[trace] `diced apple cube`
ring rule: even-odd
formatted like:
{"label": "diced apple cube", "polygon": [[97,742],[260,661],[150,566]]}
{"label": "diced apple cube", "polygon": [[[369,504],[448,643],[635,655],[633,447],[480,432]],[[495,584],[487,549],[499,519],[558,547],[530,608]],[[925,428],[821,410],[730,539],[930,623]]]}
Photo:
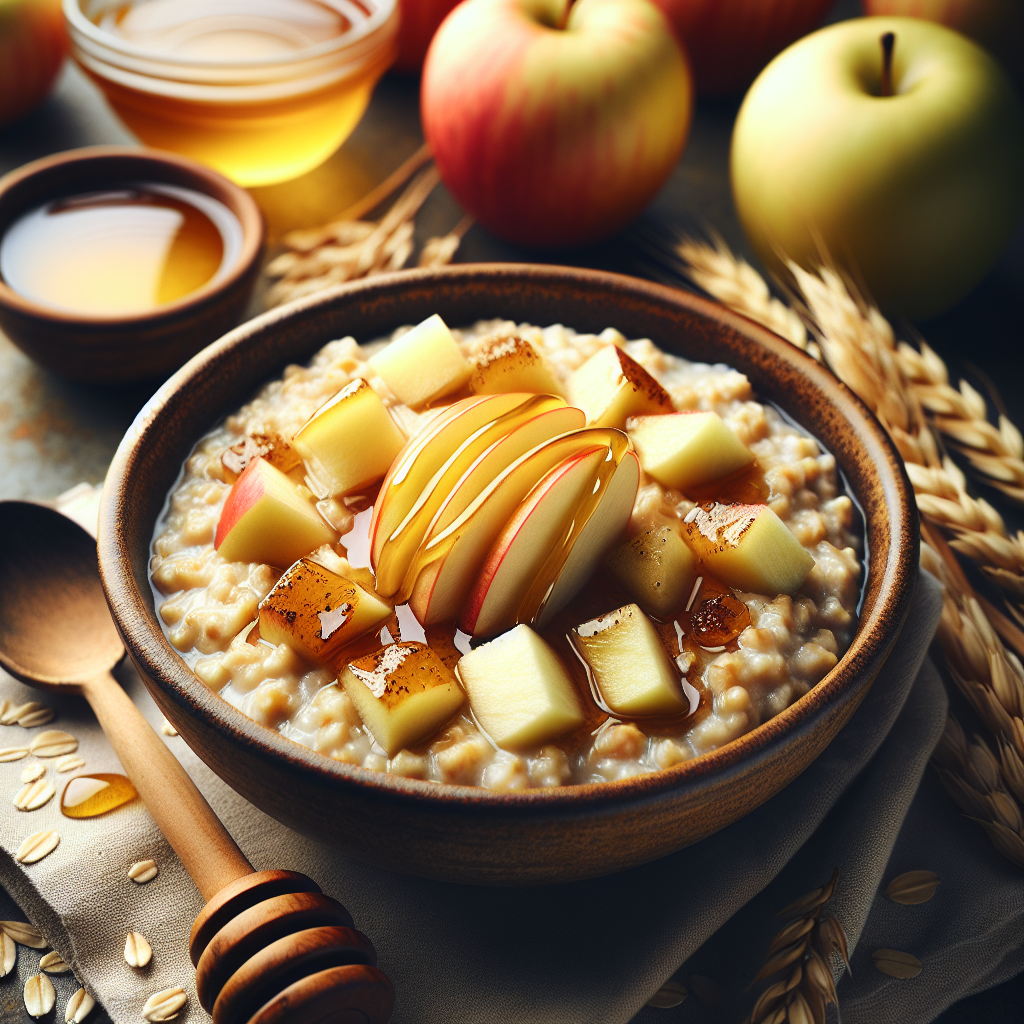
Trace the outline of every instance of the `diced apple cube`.
{"label": "diced apple cube", "polygon": [[471,706],[479,722],[499,747],[513,749],[543,744],[582,725],[584,718],[572,679],[553,649],[527,625],[521,624],[497,638],[470,651],[459,660],[456,670],[469,696]]}
{"label": "diced apple cube", "polygon": [[772,596],[782,593],[793,594],[814,566],[814,559],[770,507],[759,504],[716,504],[696,507],[684,519],[685,539],[710,572],[727,585],[743,590]]}
{"label": "diced apple cube", "polygon": [[334,654],[353,640],[379,626],[392,615],[393,608],[367,589],[307,558],[302,558],[289,568],[259,606],[259,638],[275,644],[285,643],[314,662],[328,663]]}
{"label": "diced apple cube", "polygon": [[651,527],[614,550],[608,557],[608,567],[630,596],[647,612],[661,619],[667,619],[683,607],[692,590],[698,571],[698,558],[671,524],[664,524]]}
{"label": "diced apple cube", "polygon": [[246,435],[240,442],[223,451],[221,461],[228,482],[234,482],[254,458],[261,457],[276,468],[287,474],[301,465],[302,460],[299,454],[281,438],[275,435],[259,434]]}
{"label": "diced apple cube", "polygon": [[637,417],[628,424],[628,433],[635,446],[644,472],[663,484],[682,491],[726,477],[751,464],[754,456],[715,411],[701,411]]}
{"label": "diced apple cube", "polygon": [[362,720],[376,741],[392,758],[401,750],[428,737],[442,726],[463,704],[465,696],[454,674],[428,646],[417,641],[391,644],[379,651],[351,662],[341,675],[340,682],[352,700]]}
{"label": "diced apple cube", "polygon": [[607,345],[592,356],[578,368],[568,382],[569,402],[585,411],[588,425],[624,428],[627,418],[650,413],[668,413],[674,411],[671,398],[662,386],[638,363],[623,350],[614,345]]}
{"label": "diced apple cube", "polygon": [[573,630],[575,646],[590,667],[602,697],[611,711],[624,716],[642,716],[676,714],[689,709],[689,703],[683,693],[678,675],[654,626],[636,604],[630,604],[578,626]]}
{"label": "diced apple cube", "polygon": [[514,336],[499,336],[489,340],[473,359],[473,371],[469,386],[474,393],[483,394],[510,392],[523,392],[554,395],[564,397],[564,390],[545,360],[527,340]]}
{"label": "diced apple cube", "polygon": [[415,409],[433,400],[456,391],[466,383],[472,372],[472,367],[462,354],[449,329],[439,315],[434,314],[401,337],[393,341],[371,358],[370,363],[380,375],[391,392],[403,403]]}
{"label": "diced apple cube", "polygon": [[325,495],[342,495],[351,493],[384,477],[395,458],[405,443],[405,438],[392,418],[380,397],[364,380],[357,378],[319,408],[292,438],[292,445],[306,461],[310,474],[323,487]]}
{"label": "diced apple cube", "polygon": [[258,456],[251,460],[230,491],[220,516],[215,538],[215,547],[226,561],[256,562],[283,568],[324,544],[335,543],[337,535],[322,518],[313,505],[287,476]]}

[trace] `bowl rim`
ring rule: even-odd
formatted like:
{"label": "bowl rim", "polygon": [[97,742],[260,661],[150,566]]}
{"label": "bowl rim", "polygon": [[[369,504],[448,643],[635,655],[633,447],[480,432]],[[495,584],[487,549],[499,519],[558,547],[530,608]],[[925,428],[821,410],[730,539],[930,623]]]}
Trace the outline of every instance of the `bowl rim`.
{"label": "bowl rim", "polygon": [[[513,816],[543,817],[656,801],[684,789],[694,794],[725,782],[760,757],[769,757],[811,732],[822,715],[864,695],[897,639],[910,606],[917,579],[919,525],[913,492],[900,456],[887,433],[864,403],[827,369],[771,331],[707,299],[676,289],[620,274],[553,265],[494,263],[456,265],[438,269],[405,271],[344,284],[269,311],[236,328],[198,354],[162,385],[140,412],[114,456],[102,492],[99,522],[99,565],[104,588],[116,625],[141,673],[159,687],[166,698],[225,740],[240,744],[261,760],[306,776],[315,782],[354,787],[384,803],[421,809],[456,804]],[[124,512],[132,508],[128,485],[134,463],[148,437],[155,436],[174,394],[255,335],[336,302],[402,291],[426,284],[468,283],[489,279],[519,279],[523,285],[581,284],[627,299],[631,297],[684,309],[716,323],[765,348],[830,397],[830,405],[853,426],[885,494],[883,509],[889,525],[889,549],[883,562],[867,552],[863,563],[867,573],[881,572],[877,600],[861,617],[850,647],[827,675],[787,709],[722,747],[668,768],[621,780],[499,793],[480,787],[405,778],[335,761],[249,718],[199,681],[165,637],[133,576]],[[218,419],[234,410],[221,410]]]}
{"label": "bowl rim", "polygon": [[[146,171],[157,184],[176,184],[160,177],[160,170],[170,168],[190,181],[190,187],[223,203],[239,221],[243,238],[240,249],[232,266],[221,276],[216,275],[199,288],[178,299],[141,314],[107,315],[77,313],[53,308],[30,299],[15,290],[0,277],[0,305],[26,318],[65,328],[88,328],[126,331],[143,330],[166,322],[215,302],[248,275],[261,255],[265,238],[264,220],[256,201],[247,191],[213,169],[177,154],[146,147],[99,145],[68,150],[30,162],[0,177],[0,204],[9,193],[36,178],[58,177],[62,168],[77,165],[96,165],[105,161],[137,163],[143,179]],[[33,198],[32,205],[23,208],[5,223],[0,223],[0,244],[8,228],[18,218],[48,199]],[[52,199],[58,194],[72,194],[90,187],[70,184],[65,188],[54,189]],[[111,185],[127,180],[124,174],[112,175]]]}

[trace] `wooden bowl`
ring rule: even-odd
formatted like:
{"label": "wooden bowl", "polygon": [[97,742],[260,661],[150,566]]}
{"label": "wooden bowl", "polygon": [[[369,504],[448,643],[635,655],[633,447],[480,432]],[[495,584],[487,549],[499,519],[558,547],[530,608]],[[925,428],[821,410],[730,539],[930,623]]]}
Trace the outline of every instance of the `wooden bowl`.
{"label": "wooden bowl", "polygon": [[255,202],[246,191],[207,167],[170,153],[129,147],[91,147],[62,153],[27,164],[0,179],[0,239],[14,220],[50,199],[96,190],[131,181],[149,181],[189,188],[213,196],[232,211],[242,225],[242,247],[230,271],[188,295],[144,314],[100,316],[62,312],[28,299],[0,280],[0,329],[31,358],[56,374],[84,382],[107,383],[161,379],[242,320],[257,277],[264,236],[263,219]]}
{"label": "wooden bowl", "polygon": [[[705,300],[640,280],[577,269],[515,265],[484,265],[409,272],[347,285],[264,315],[228,334],[175,374],[148,403],[113,459],[101,505],[99,545],[103,586],[124,642],[162,711],[199,756],[239,793],[284,824],[370,862],[426,877],[484,884],[544,883],[598,876],[658,858],[706,837],[756,808],[804,770],[848,721],[878,673],[902,627],[917,576],[918,522],[910,486],[895,448],[870,412],[828,371],[770,332]],[[727,363],[748,375],[761,400],[779,404],[833,452],[865,517],[869,557],[859,627],[850,648],[830,674],[790,708],[731,744],[667,770],[616,782],[508,793],[394,777],[334,761],[248,719],[196,679],[159,629],[147,571],[154,525],[186,456],[201,435],[292,362],[306,362],[326,341],[350,334],[366,342],[438,311],[453,326],[498,316],[543,325],[559,322],[594,333],[610,325],[692,359]]]}

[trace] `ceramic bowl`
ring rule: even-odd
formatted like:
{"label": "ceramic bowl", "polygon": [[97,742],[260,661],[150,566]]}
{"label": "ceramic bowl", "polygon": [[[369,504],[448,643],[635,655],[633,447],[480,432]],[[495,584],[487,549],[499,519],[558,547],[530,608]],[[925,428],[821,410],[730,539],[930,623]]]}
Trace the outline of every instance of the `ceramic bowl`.
{"label": "ceramic bowl", "polygon": [[191,356],[235,326],[243,317],[258,274],[264,236],[263,219],[255,202],[247,192],[214,171],[174,154],[129,147],[91,147],[62,153],[27,164],[0,179],[0,237],[17,218],[52,198],[98,190],[129,181],[150,181],[193,189],[218,199],[237,217],[242,229],[242,244],[233,265],[224,273],[188,295],[141,315],[99,316],[62,312],[28,299],[0,280],[0,329],[31,358],[53,372],[82,382],[105,383],[163,379]]}
{"label": "ceramic bowl", "polygon": [[[100,510],[100,566],[108,600],[126,645],[159,706],[184,739],[212,769],[250,802],[299,832],[395,870],[443,879],[488,884],[530,884],[598,876],[658,858],[707,836],[756,808],[804,770],[844,726],[866,693],[901,630],[916,578],[918,526],[913,497],[899,457],[883,430],[864,406],[824,368],[768,331],[703,299],[635,279],[575,269],[516,265],[483,265],[409,272],[342,287],[268,313],[237,329],[194,358],[161,388],[139,416],[112,462]],[[438,311],[452,326],[498,316],[543,325],[559,322],[594,333],[610,325],[691,359],[727,363],[747,374],[762,401],[775,402],[813,433],[834,455],[864,515],[869,553],[859,628],[847,653],[824,679],[788,709],[731,744],[667,770],[616,782],[505,794],[394,777],[333,761],[252,721],[198,682],[166,639],[156,619],[147,570],[155,522],[186,456],[202,434],[292,362],[308,360],[326,341],[350,334],[366,342]]]}

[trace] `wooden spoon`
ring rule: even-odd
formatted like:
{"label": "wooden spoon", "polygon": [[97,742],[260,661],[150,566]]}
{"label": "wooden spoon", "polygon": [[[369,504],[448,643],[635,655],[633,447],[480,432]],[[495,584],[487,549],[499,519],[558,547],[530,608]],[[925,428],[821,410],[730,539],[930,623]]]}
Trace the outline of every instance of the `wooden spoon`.
{"label": "wooden spoon", "polygon": [[110,672],[125,653],[108,611],[99,578],[95,540],[73,521],[47,507],[23,502],[0,502],[0,664],[30,686],[84,695],[144,803],[208,903],[193,926],[190,944],[200,1002],[219,1024],[386,1024],[395,999],[389,979],[376,967],[376,953],[368,939],[353,928],[350,914],[303,874],[285,871],[255,872],[195,785]]}

